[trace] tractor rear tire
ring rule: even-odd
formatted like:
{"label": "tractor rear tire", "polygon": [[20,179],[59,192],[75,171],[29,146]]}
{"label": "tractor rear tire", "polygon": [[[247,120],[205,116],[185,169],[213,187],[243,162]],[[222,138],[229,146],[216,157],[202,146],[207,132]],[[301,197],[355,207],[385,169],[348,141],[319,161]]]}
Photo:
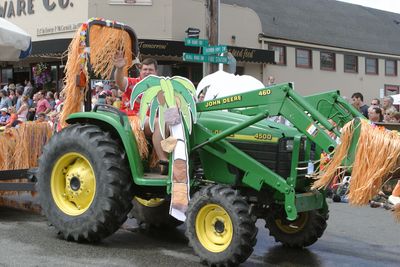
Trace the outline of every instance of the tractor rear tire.
{"label": "tractor rear tire", "polygon": [[55,134],[46,146],[40,159],[38,174],[38,186],[39,200],[44,214],[50,222],[64,239],[72,241],[85,242],[96,242],[116,232],[126,219],[131,208],[132,190],[132,181],[124,151],[109,133],[102,131],[98,126],[74,124]]}
{"label": "tractor rear tire", "polygon": [[270,236],[274,237],[276,242],[281,242],[285,246],[293,248],[300,248],[309,246],[313,244],[321,237],[325,230],[327,226],[326,219],[327,221],[328,216],[322,216],[318,211],[312,210],[313,211],[302,212],[298,214],[298,218],[294,221],[290,221],[286,220],[284,212],[281,212],[279,216],[275,216],[272,214],[268,215],[266,219],[266,226],[269,230]]}
{"label": "tractor rear tire", "polygon": [[166,228],[167,229],[175,228],[184,223],[176,219],[169,214],[169,206],[170,202],[163,199],[155,199],[145,200],[138,197],[135,197],[132,202],[133,203],[133,207],[130,213],[131,217],[134,217],[139,225],[144,224],[147,226],[154,227],[160,229]]}
{"label": "tractor rear tire", "polygon": [[186,229],[186,235],[189,240],[189,244],[200,258],[202,262],[211,266],[235,266],[247,260],[253,251],[253,248],[256,243],[257,229],[255,225],[256,218],[250,214],[250,208],[248,204],[238,192],[227,186],[217,185],[212,185],[204,188],[197,192],[190,201],[187,212]]}

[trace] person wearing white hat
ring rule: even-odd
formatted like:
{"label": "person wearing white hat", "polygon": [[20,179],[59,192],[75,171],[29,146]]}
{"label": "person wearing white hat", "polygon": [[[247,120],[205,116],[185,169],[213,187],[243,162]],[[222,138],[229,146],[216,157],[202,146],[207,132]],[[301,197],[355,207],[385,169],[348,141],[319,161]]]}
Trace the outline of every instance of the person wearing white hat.
{"label": "person wearing white hat", "polygon": [[104,84],[101,82],[96,82],[95,85],[95,91],[97,95],[101,93],[102,92],[104,88]]}
{"label": "person wearing white hat", "polygon": [[104,86],[105,85],[101,82],[96,82],[95,85],[96,87],[100,87],[103,88]]}
{"label": "person wearing white hat", "polygon": [[1,114],[0,115],[0,126],[5,126],[7,123],[10,117],[10,116],[7,112],[8,109],[5,107],[4,107],[0,109]]}

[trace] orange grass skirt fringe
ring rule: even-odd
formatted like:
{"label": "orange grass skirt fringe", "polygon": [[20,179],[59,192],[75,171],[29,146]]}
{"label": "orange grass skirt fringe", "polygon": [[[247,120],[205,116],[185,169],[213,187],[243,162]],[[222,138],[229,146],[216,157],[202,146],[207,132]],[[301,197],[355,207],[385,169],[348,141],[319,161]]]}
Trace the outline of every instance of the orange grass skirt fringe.
{"label": "orange grass skirt fringe", "polygon": [[148,146],[147,145],[147,141],[143,130],[141,130],[140,121],[139,117],[137,116],[128,116],[129,121],[134,135],[136,139],[136,143],[137,143],[140,156],[143,159],[147,159],[149,154]]}
{"label": "orange grass skirt fringe", "polygon": [[[94,25],[90,27],[89,39],[90,47],[90,61],[92,69],[95,75],[104,79],[110,79],[114,65],[114,56],[117,51],[124,51],[124,57],[127,63],[124,69],[125,77],[128,73],[128,69],[132,64],[132,59],[135,55],[132,52],[132,43],[129,34],[125,31],[116,28]],[[63,90],[65,98],[63,109],[60,115],[60,123],[63,128],[67,126],[66,119],[70,114],[81,111],[86,90],[91,90],[86,83],[84,88],[77,84],[76,80],[78,76],[85,81],[89,80],[88,72],[86,64],[82,64],[82,60],[81,56],[85,48],[81,45],[82,39],[82,34],[87,28],[87,24],[82,24],[75,34],[68,48],[68,59],[65,69],[65,79],[66,85]],[[146,139],[143,132],[140,128],[137,116],[128,116],[129,120],[139,148],[139,152],[142,159],[146,159],[149,155]]]}
{"label": "orange grass skirt fringe", "polygon": [[394,215],[397,221],[400,223],[400,204],[397,204],[395,207],[394,211]]}
{"label": "orange grass skirt fringe", "polygon": [[[366,205],[381,190],[382,186],[388,179],[392,178],[393,173],[399,168],[400,146],[400,137],[398,132],[386,130],[385,128],[376,126],[371,124],[366,120],[361,120],[360,125],[361,129],[354,162],[352,166],[352,176],[349,189],[349,203],[356,205]],[[351,143],[351,139],[354,131],[354,122],[352,121],[345,125],[342,130],[341,143],[337,148],[331,161],[324,168],[324,172],[319,173],[319,179],[315,181],[313,188],[321,189],[328,186],[336,175],[343,173],[343,169],[351,166],[342,166],[342,160],[346,157],[348,149]],[[400,221],[400,207],[397,207],[395,213]]]}
{"label": "orange grass skirt fringe", "polygon": [[[42,148],[49,140],[52,135],[52,130],[49,124],[45,122],[41,123],[31,122],[25,122],[18,128],[13,128],[7,129],[2,133],[0,133],[0,161],[0,170],[12,170],[33,168],[38,166],[38,159],[42,152]],[[35,192],[14,191],[0,191],[0,205],[10,206],[15,208],[19,208],[38,212],[41,209],[33,198],[35,196]],[[26,182],[28,181],[19,179],[17,180],[8,180],[3,182],[13,182],[17,183],[22,181]]]}
{"label": "orange grass skirt fringe", "polygon": [[[131,40],[129,34],[125,31],[110,27],[103,27],[98,25],[94,25],[90,27],[89,39],[90,47],[90,61],[92,69],[95,75],[104,79],[110,79],[114,65],[113,60],[114,56],[117,51],[124,51],[124,57],[127,63],[124,72],[127,77],[128,69],[132,64],[132,57],[133,57]],[[65,121],[70,114],[81,111],[86,90],[90,90],[87,83],[82,87],[76,81],[78,76],[85,81],[89,80],[88,70],[86,64],[86,60],[83,64],[82,54],[85,48],[81,44],[82,33],[87,29],[87,24],[82,24],[75,34],[68,48],[68,58],[65,69],[65,76],[64,81],[66,85],[63,90],[65,97],[63,110],[60,115],[60,121],[62,128],[68,124]]]}

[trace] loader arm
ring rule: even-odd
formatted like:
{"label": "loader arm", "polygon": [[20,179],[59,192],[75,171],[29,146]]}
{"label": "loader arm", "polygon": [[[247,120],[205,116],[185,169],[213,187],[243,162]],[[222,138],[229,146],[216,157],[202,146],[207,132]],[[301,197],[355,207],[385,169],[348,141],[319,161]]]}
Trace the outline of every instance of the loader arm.
{"label": "loader arm", "polygon": [[324,92],[303,97],[307,100],[307,101],[323,115],[327,118],[329,118],[336,122],[337,125],[342,128],[344,125],[356,117],[364,118],[364,116],[342,97],[340,96],[340,92],[337,90],[334,91]]}
{"label": "loader arm", "polygon": [[253,116],[262,113],[267,112],[269,116],[276,116],[280,115],[284,117],[294,125],[294,127],[307,136],[311,141],[316,143],[320,148],[331,153],[335,148],[337,143],[327,134],[326,130],[334,132],[336,136],[340,136],[340,132],[327,120],[331,117],[339,126],[343,126],[347,122],[356,117],[362,117],[362,115],[343,99],[340,96],[338,91],[334,91],[322,94],[304,97],[295,92],[292,83],[285,83],[261,89],[206,101],[197,104],[197,112],[203,112],[227,109],[244,114]]}
{"label": "loader arm", "polygon": [[[241,182],[259,191],[263,184],[267,184],[284,195],[284,203],[287,219],[293,220],[297,217],[297,213],[302,210],[318,209],[323,208],[323,194],[316,192],[309,194],[296,194],[295,189],[297,171],[293,171],[286,180],[282,177],[259,164],[256,160],[237,150],[223,139],[269,116],[283,116],[320,148],[331,153],[338,144],[329,136],[326,130],[334,132],[336,136],[340,136],[340,132],[327,119],[332,119],[340,126],[357,117],[363,116],[344,100],[337,91],[314,95],[305,98],[295,92],[292,83],[286,83],[256,90],[197,103],[197,110],[201,116],[202,112],[221,110],[229,110],[248,115],[248,120],[242,122],[214,135],[199,126],[193,139],[191,150],[203,149],[246,172]],[[348,157],[344,160],[350,164],[354,159],[354,154],[358,140],[358,135],[354,135]]]}

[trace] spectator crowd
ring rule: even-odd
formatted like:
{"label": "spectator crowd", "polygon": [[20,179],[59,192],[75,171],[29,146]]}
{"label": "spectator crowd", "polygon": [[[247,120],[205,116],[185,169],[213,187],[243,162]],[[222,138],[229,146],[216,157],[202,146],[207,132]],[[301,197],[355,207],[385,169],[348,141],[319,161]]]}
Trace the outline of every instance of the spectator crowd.
{"label": "spectator crowd", "polygon": [[0,131],[4,131],[6,128],[17,127],[21,124],[27,121],[46,122],[53,126],[54,126],[63,105],[63,95],[53,91],[38,90],[33,86],[31,81],[25,80],[24,84],[15,84],[11,82],[0,89]]}
{"label": "spectator crowd", "polygon": [[[15,84],[10,82],[0,89],[0,132],[4,131],[6,128],[17,127],[22,123],[27,121],[42,122],[46,122],[50,124],[54,130],[58,130],[58,116],[62,109],[64,102],[64,97],[63,92],[59,93],[54,90],[40,90],[34,87],[31,81],[25,80],[24,84]],[[101,82],[97,82],[92,90],[92,107],[96,104],[104,104],[112,106],[125,112],[124,107],[129,106],[129,103],[122,104],[122,93],[116,86],[114,81],[112,81],[106,86]]]}
{"label": "spectator crowd", "polygon": [[400,113],[393,104],[395,100],[390,96],[385,96],[382,100],[382,106],[378,98],[374,98],[371,102],[370,106],[363,103],[364,99],[361,93],[358,92],[353,94],[351,98],[352,100],[352,105],[359,111],[367,118],[372,122],[395,123],[400,123]]}

